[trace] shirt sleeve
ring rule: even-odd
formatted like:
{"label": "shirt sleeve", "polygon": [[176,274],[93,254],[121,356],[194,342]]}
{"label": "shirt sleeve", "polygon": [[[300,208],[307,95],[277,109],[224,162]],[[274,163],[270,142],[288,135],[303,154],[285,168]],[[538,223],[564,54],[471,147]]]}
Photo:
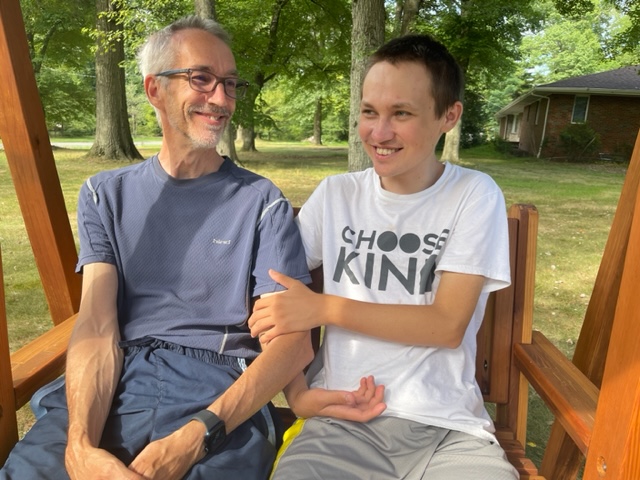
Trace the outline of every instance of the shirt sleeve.
{"label": "shirt sleeve", "polygon": [[492,182],[483,193],[469,200],[463,209],[451,232],[441,259],[438,263],[437,271],[449,271],[484,276],[486,280],[482,291],[488,292],[501,289],[510,284],[509,250],[508,227],[504,197],[499,187]]}
{"label": "shirt sleeve", "polygon": [[304,250],[298,229],[294,223],[293,210],[288,200],[281,198],[276,200],[266,207],[259,222],[257,236],[254,249],[254,256],[252,276],[254,280],[251,295],[255,297],[264,294],[283,290],[285,288],[272,280],[268,273],[269,269],[273,269],[307,284],[312,281],[306,263]]}
{"label": "shirt sleeve", "polygon": [[76,272],[81,274],[83,266],[92,263],[101,262],[115,264],[116,261],[112,243],[106,230],[99,209],[99,204],[100,200],[94,184],[95,178],[90,178],[82,185],[79,196],[77,214],[78,233],[80,245],[80,249]]}
{"label": "shirt sleeve", "polygon": [[327,179],[324,179],[318,186],[302,207],[296,219],[296,223],[300,231],[304,248],[306,255],[308,268],[312,270],[320,266],[323,261],[323,221],[325,208],[325,197],[327,190]]}

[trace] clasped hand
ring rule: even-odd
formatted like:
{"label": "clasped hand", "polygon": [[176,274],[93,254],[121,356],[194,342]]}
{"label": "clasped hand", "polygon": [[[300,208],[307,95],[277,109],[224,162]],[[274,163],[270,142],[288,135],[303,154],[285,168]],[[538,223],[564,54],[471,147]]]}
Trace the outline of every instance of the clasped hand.
{"label": "clasped hand", "polygon": [[251,331],[251,336],[259,338],[261,343],[267,344],[277,336],[294,332],[306,331],[323,324],[321,315],[325,312],[324,308],[325,296],[313,292],[301,282],[271,269],[269,273],[272,279],[288,289],[275,295],[264,296],[255,302],[253,312],[248,321],[248,325]]}

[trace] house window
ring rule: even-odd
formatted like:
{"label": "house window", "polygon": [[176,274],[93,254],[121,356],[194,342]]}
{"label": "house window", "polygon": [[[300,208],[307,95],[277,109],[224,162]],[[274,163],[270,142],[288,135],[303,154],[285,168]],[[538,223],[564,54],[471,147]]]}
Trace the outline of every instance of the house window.
{"label": "house window", "polygon": [[587,113],[589,100],[589,96],[575,96],[572,116],[571,123],[585,123],[587,117]]}
{"label": "house window", "polygon": [[511,129],[510,133],[513,134],[517,134],[518,132],[519,125],[520,115],[514,115],[512,116],[511,117],[512,121],[511,122]]}

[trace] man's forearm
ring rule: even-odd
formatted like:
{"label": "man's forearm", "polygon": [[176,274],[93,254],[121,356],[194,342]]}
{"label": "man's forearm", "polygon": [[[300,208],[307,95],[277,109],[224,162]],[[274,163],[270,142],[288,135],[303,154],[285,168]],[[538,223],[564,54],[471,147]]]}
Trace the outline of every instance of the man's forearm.
{"label": "man's forearm", "polygon": [[122,354],[114,339],[93,337],[77,340],[70,345],[68,355],[66,379],[69,416],[69,445],[77,441],[88,441],[90,446],[97,447],[109,412],[117,383],[122,367]]}
{"label": "man's forearm", "polygon": [[226,392],[213,403],[212,410],[225,421],[227,432],[231,431],[246,420],[267,403],[288,384],[309,364],[313,357],[309,332],[299,332],[281,336],[269,343],[258,357]]}

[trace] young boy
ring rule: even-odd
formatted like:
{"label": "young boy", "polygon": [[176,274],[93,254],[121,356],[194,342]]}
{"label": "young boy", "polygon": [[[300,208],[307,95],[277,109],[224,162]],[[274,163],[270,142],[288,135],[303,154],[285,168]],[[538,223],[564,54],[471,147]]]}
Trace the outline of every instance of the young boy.
{"label": "young boy", "polygon": [[481,479],[494,480],[519,478],[493,435],[494,429],[475,379],[476,337],[489,293],[510,284],[505,199],[495,182],[488,175],[437,160],[435,148],[442,134],[454,128],[462,113],[460,94],[464,86],[461,71],[445,47],[426,36],[414,35],[392,40],[372,55],[363,85],[359,133],[374,168],[324,179],[297,216],[310,269],[323,265],[325,295],[314,294],[301,283],[273,271],[272,276],[289,291],[258,301],[249,325],[265,344],[280,334],[326,325],[323,345],[308,374],[311,389],[298,380],[287,387],[287,397],[295,412],[306,419],[275,465],[274,479]]}

